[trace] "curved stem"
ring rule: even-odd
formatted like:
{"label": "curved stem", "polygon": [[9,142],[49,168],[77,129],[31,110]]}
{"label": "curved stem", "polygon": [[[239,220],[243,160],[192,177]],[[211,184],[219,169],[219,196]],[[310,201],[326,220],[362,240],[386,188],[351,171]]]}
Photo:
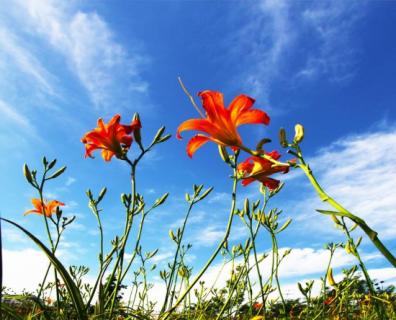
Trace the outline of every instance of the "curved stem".
{"label": "curved stem", "polygon": [[308,165],[303,161],[300,150],[299,152],[300,158],[301,163],[296,166],[302,169],[305,174],[318,194],[321,200],[328,203],[339,212],[340,215],[348,218],[357,224],[366,234],[377,248],[390,263],[396,268],[396,259],[390,251],[385,247],[383,243],[379,240],[377,232],[370,228],[364,220],[354,215],[346,209],[340,204],[328,195],[319,184]]}

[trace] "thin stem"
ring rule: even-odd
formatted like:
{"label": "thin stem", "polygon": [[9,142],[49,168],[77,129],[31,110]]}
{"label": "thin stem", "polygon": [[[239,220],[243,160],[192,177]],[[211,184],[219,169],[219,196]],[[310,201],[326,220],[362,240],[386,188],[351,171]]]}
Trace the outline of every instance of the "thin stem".
{"label": "thin stem", "polygon": [[185,94],[187,95],[190,101],[194,107],[201,117],[201,118],[205,118],[205,117],[202,112],[198,106],[195,102],[194,98],[192,96],[188,91],[184,85],[182,81],[181,77],[179,77],[177,78],[180,85]]}
{"label": "thin stem", "polygon": [[167,285],[164,303],[161,309],[161,313],[164,312],[167,306],[169,294],[170,296],[170,302],[172,305],[174,293],[173,291],[170,295],[170,290],[172,285],[173,279],[175,273],[177,262],[177,258],[178,258],[182,240],[189,216],[195,203],[194,201],[195,197],[194,195],[194,197],[190,203],[184,220],[180,234],[180,238],[179,235],[177,241],[178,241],[176,250],[172,266],[171,273],[169,277],[169,281]]}
{"label": "thin stem", "polygon": [[257,252],[255,242],[255,236],[253,233],[252,224],[252,220],[249,216],[250,221],[249,222],[249,230],[252,241],[253,251],[255,262],[257,274],[259,279],[260,289],[262,300],[263,306],[265,302],[264,290],[261,273],[257,256]]}
{"label": "thin stem", "polygon": [[279,256],[277,240],[275,235],[272,231],[271,233],[272,243],[273,244],[272,247],[273,252],[275,252],[275,262],[276,266],[275,271],[275,279],[280,297],[282,302],[284,313],[285,316],[286,314],[286,304],[282,293],[280,284],[279,279],[278,273],[279,265]]}
{"label": "thin stem", "polygon": [[[162,319],[164,320],[167,319],[170,315],[178,306],[181,303],[188,293],[195,285],[203,275],[217,256],[223,247],[226,242],[228,238],[230,233],[236,205],[236,194],[237,184],[238,178],[237,180],[236,164],[234,167],[233,181],[232,196],[232,201],[228,221],[226,229],[225,234],[222,240],[219,244],[217,248],[207,262],[196,277],[191,283],[185,292],[179,297],[174,306],[169,309],[166,313]],[[235,157],[235,165],[237,162],[237,154]]]}

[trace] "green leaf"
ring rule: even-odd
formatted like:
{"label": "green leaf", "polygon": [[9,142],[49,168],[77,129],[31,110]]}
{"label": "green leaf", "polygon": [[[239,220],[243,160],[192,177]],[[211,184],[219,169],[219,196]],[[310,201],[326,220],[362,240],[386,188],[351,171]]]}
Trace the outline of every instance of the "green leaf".
{"label": "green leaf", "polygon": [[346,216],[342,213],[337,211],[333,211],[327,210],[316,209],[317,212],[328,215],[342,216]]}
{"label": "green leaf", "polygon": [[78,319],[83,320],[88,320],[87,316],[84,311],[84,303],[80,294],[79,290],[73,281],[70,275],[62,264],[55,256],[42,242],[26,229],[14,222],[4,218],[0,218],[2,220],[8,223],[13,225],[19,229],[27,235],[46,255],[58,272],[62,278],[65,284],[70,295],[77,313]]}

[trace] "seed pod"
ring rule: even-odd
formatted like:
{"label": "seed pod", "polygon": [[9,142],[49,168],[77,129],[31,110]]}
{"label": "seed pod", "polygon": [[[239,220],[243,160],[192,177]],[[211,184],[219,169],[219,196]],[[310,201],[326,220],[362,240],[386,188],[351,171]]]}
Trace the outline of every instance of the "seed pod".
{"label": "seed pod", "polygon": [[303,140],[304,136],[304,127],[300,124],[296,124],[295,129],[294,143],[299,143]]}

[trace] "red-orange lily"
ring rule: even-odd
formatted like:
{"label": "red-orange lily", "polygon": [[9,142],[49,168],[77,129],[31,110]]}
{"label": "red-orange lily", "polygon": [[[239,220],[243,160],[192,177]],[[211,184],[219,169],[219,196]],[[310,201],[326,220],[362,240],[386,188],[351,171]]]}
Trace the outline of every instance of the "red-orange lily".
{"label": "red-orange lily", "polygon": [[92,152],[97,149],[102,149],[101,155],[105,161],[110,161],[114,155],[118,158],[123,158],[130,147],[132,143],[133,139],[131,135],[137,129],[141,128],[141,122],[137,119],[133,120],[130,125],[126,125],[120,124],[121,115],[117,114],[110,120],[108,124],[104,123],[102,118],[98,118],[98,127],[85,134],[81,140],[85,145],[85,151],[86,149],[85,157],[89,157],[93,158]]}
{"label": "red-orange lily", "polygon": [[224,106],[223,93],[207,90],[198,94],[202,100],[202,104],[207,116],[205,119],[190,119],[182,123],[177,130],[177,138],[181,139],[180,133],[187,130],[195,130],[206,133],[208,135],[199,134],[190,139],[187,146],[187,153],[190,158],[196,150],[210,140],[222,146],[229,146],[237,149],[243,146],[242,141],[237,129],[240,125],[247,124],[263,124],[268,125],[270,120],[269,116],[263,110],[251,109],[255,101],[254,99],[245,95],[240,95],[235,98],[226,109]]}
{"label": "red-orange lily", "polygon": [[[280,172],[287,173],[290,167],[286,165],[284,166],[276,166],[270,161],[266,159],[259,156],[253,156],[248,158],[243,162],[238,165],[238,172],[241,176],[242,180],[242,185],[246,186],[256,180],[260,182],[271,190],[276,189],[279,185],[280,181],[269,177],[271,175]],[[274,151],[265,154],[273,158],[271,159],[277,160],[280,158],[280,154],[276,151]]]}
{"label": "red-orange lily", "polygon": [[47,202],[43,202],[39,199],[33,197],[32,202],[34,208],[25,212],[24,215],[30,214],[31,213],[35,213],[41,215],[45,214],[48,218],[49,217],[54,213],[56,212],[56,208],[60,206],[64,206],[65,204],[64,203],[57,200],[52,200]]}

